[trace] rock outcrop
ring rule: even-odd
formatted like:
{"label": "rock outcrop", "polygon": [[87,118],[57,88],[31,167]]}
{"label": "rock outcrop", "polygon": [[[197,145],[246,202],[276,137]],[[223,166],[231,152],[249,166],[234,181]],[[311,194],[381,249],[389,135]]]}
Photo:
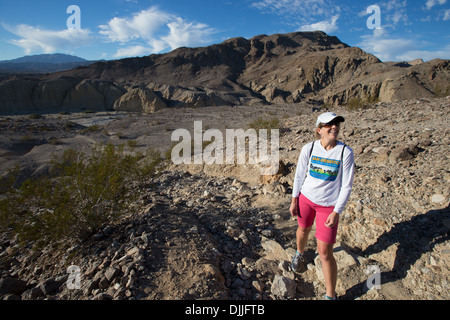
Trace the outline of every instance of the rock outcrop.
{"label": "rock outcrop", "polygon": [[132,89],[115,101],[114,106],[114,110],[119,111],[135,112],[146,113],[152,113],[156,111],[160,110],[166,107],[166,104],[152,91],[148,89],[144,88],[145,89]]}

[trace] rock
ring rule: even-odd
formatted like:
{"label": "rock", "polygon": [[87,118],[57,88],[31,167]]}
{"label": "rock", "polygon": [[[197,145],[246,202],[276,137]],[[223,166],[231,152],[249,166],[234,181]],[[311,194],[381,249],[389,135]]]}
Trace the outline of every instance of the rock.
{"label": "rock", "polygon": [[266,240],[261,243],[262,246],[265,251],[265,258],[269,260],[281,261],[282,260],[289,260],[289,256],[284,249],[279,243],[274,240]]}
{"label": "rock", "polygon": [[11,294],[20,295],[26,290],[27,284],[25,281],[11,277],[6,277],[0,280],[0,296],[7,294]]}
{"label": "rock", "polygon": [[258,292],[262,292],[264,288],[263,284],[259,281],[258,280],[254,280],[253,282],[252,280],[252,288],[253,288]]}
{"label": "rock", "polygon": [[100,293],[95,296],[94,296],[92,300],[112,300],[113,298],[112,296],[106,293]]}
{"label": "rock", "polygon": [[255,260],[251,258],[248,257],[244,257],[242,260],[242,264],[247,267],[249,267],[255,264]]}
{"label": "rock", "polygon": [[23,300],[36,300],[45,297],[45,295],[42,290],[40,286],[36,286],[36,287],[30,289],[24,292],[22,295]]}
{"label": "rock", "polygon": [[403,147],[399,147],[393,150],[392,151],[389,156],[389,161],[392,165],[400,161],[404,161],[413,159],[418,153],[419,152],[419,148],[415,145],[408,145],[410,146]]}
{"label": "rock", "polygon": [[279,262],[278,266],[281,271],[291,271],[290,269],[290,265],[289,261],[283,260]]}
{"label": "rock", "polygon": [[431,198],[431,202],[434,203],[441,203],[445,201],[446,200],[444,196],[441,194],[434,194]]}
{"label": "rock", "polygon": [[141,88],[137,88],[131,90],[126,93],[119,99],[114,103],[114,110],[119,111],[150,113],[163,109],[167,107],[166,105],[153,91],[146,88],[142,89]]}
{"label": "rock", "polygon": [[264,194],[267,195],[278,193],[280,195],[281,195],[287,192],[286,191],[285,187],[281,184],[279,182],[275,181],[266,185],[262,188]]}
{"label": "rock", "polygon": [[42,291],[44,295],[51,295],[58,291],[60,289],[61,285],[65,283],[66,282],[62,279],[54,278],[49,278],[41,283],[39,287]]}
{"label": "rock", "polygon": [[390,270],[394,267],[397,255],[398,245],[399,244],[393,244],[381,252],[374,254],[371,255],[370,258],[371,259],[378,262],[381,265],[385,265]]}
{"label": "rock", "polygon": [[245,282],[241,279],[240,278],[236,278],[232,284],[231,287],[234,288],[242,288],[240,287],[244,286]]}
{"label": "rock", "polygon": [[296,293],[296,282],[293,280],[279,275],[275,275],[275,276],[272,283],[271,289],[271,293],[275,296],[281,298],[294,298]]}
{"label": "rock", "polygon": [[98,283],[98,288],[101,289],[105,289],[109,288],[110,282],[106,277],[103,277],[99,279],[97,283]]}
{"label": "rock", "polygon": [[202,265],[198,268],[200,268],[198,275],[198,277],[216,280],[217,281],[222,284],[226,283],[225,282],[225,279],[220,271],[215,265],[209,263],[207,264]]}
{"label": "rock", "polygon": [[119,275],[120,271],[120,270],[114,267],[110,267],[106,270],[105,274],[105,278],[110,282],[117,276]]}
{"label": "rock", "polygon": [[389,157],[391,151],[386,147],[377,147],[372,149],[372,153],[373,151],[376,155],[374,162],[378,164],[387,164]]}
{"label": "rock", "polygon": [[236,271],[238,275],[241,279],[246,280],[250,278],[251,277],[251,273],[247,270],[241,267],[237,266],[236,269]]}
{"label": "rock", "polygon": [[2,300],[7,301],[17,301],[22,299],[17,295],[11,294],[10,294],[6,294],[3,298]]}

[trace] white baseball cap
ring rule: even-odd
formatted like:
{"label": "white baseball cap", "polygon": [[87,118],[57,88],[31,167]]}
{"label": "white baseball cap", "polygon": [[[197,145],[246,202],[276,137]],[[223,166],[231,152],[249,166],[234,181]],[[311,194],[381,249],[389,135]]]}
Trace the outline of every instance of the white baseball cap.
{"label": "white baseball cap", "polygon": [[346,120],[341,116],[339,116],[332,112],[327,112],[322,114],[318,117],[318,118],[316,122],[316,128],[318,127],[320,123],[325,124],[335,121],[339,122],[343,122]]}

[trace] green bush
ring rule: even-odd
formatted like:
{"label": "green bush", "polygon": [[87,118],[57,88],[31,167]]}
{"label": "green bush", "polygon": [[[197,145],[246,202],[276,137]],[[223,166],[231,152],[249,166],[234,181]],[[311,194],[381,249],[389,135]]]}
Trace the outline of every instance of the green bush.
{"label": "green bush", "polygon": [[445,97],[449,95],[450,95],[450,85],[436,85],[435,90],[434,89],[435,96],[440,97]]}
{"label": "green bush", "polygon": [[346,106],[349,111],[355,111],[357,110],[366,108],[373,104],[377,103],[379,101],[378,97],[367,96],[363,99],[358,97],[350,98],[347,102]]}
{"label": "green bush", "polygon": [[269,120],[267,120],[261,117],[258,118],[250,123],[249,124],[249,128],[254,129],[258,132],[258,130],[263,129],[271,130],[272,129],[279,129],[280,125],[279,119],[275,117]]}
{"label": "green bush", "polygon": [[123,146],[117,147],[109,145],[102,148],[98,146],[88,158],[84,153],[71,149],[65,152],[61,159],[54,159],[49,175],[34,179],[29,179],[18,188],[14,188],[14,184],[17,179],[13,174],[1,183],[3,193],[0,198],[0,229],[11,231],[23,242],[31,241],[38,246],[65,239],[81,241],[98,232],[101,228],[119,218],[136,196],[132,189],[135,181],[154,174],[161,161],[161,155],[155,151],[151,151],[146,154],[138,153],[132,155],[123,153]]}

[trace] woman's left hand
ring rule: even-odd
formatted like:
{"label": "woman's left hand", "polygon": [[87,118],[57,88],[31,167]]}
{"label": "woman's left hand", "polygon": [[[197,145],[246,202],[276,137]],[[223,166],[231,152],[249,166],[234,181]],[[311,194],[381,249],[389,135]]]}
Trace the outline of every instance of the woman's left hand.
{"label": "woman's left hand", "polygon": [[333,228],[336,224],[337,223],[339,218],[339,214],[337,212],[333,211],[328,217],[325,223],[325,226],[329,228]]}

